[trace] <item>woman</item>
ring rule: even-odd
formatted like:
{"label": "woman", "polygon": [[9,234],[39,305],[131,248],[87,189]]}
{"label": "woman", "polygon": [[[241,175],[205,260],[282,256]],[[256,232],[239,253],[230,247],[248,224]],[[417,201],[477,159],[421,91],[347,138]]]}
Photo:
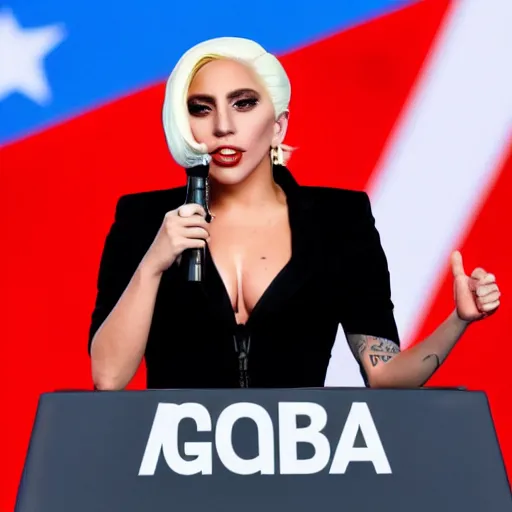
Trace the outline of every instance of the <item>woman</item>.
{"label": "woman", "polygon": [[[134,375],[142,358],[146,357],[148,388],[239,387],[322,387],[339,322],[343,327],[366,382],[370,387],[417,387],[427,382],[471,323],[496,311],[500,293],[493,275],[479,268],[467,277],[458,251],[452,255],[456,308],[431,336],[410,349],[401,351],[391,301],[388,268],[366,193],[298,185],[283,164],[288,147],[282,145],[287,130],[290,87],[287,75],[277,59],[251,40],[222,38],[206,41],[186,52],[168,79],[163,117],[168,144],[174,159],[185,168],[210,160],[209,208],[214,218],[209,224],[200,205],[184,205],[185,187],[123,196],[118,202],[115,221],[107,237],[100,267],[97,298],[90,331],[90,347],[93,380],[98,389],[123,389]],[[205,248],[205,281],[201,288],[186,282],[180,273],[180,255],[189,248]]]}

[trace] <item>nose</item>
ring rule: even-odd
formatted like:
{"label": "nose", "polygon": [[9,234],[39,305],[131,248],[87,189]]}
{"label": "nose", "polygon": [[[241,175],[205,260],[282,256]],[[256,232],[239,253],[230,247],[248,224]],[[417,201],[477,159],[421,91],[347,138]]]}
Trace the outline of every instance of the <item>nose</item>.
{"label": "nose", "polygon": [[219,106],[216,111],[214,130],[214,136],[219,138],[234,134],[235,132],[234,124],[228,106]]}

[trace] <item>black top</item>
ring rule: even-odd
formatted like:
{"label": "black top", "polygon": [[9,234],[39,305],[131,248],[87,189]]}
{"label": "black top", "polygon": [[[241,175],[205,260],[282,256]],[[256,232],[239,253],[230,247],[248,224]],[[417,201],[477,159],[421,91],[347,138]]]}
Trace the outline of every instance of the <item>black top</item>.
{"label": "black top", "polygon": [[[185,282],[176,263],[162,275],[145,355],[148,388],[228,388],[248,385],[252,387],[322,387],[339,323],[347,333],[375,335],[399,342],[391,299],[388,267],[366,193],[341,189],[299,186],[285,167],[275,166],[274,177],[286,194],[292,238],[292,257],[272,282],[255,306],[245,326],[238,325],[225,287],[207,249],[204,286]],[[127,195],[119,198],[114,222],[107,236],[99,270],[98,291],[89,334],[89,347],[94,334],[116,304],[141,260],[153,241],[166,213],[184,204],[186,187]]]}

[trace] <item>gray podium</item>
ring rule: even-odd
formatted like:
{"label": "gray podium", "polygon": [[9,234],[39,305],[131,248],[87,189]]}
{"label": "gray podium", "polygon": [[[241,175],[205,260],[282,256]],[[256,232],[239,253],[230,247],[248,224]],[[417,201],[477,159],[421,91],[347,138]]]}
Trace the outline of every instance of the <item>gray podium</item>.
{"label": "gray podium", "polygon": [[384,511],[401,512],[512,512],[512,497],[485,394],[453,389],[394,390],[327,388],[321,389],[160,390],[111,392],[58,392],[41,395],[18,494],[15,512],[228,512]]}

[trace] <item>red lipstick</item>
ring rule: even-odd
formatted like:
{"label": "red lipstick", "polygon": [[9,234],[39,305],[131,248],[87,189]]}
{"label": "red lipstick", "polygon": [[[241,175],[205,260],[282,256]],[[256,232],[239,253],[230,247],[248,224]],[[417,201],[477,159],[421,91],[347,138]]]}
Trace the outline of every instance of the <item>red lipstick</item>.
{"label": "red lipstick", "polygon": [[212,160],[215,164],[222,167],[233,167],[239,164],[242,158],[244,150],[240,148],[233,146],[221,146],[211,153]]}

